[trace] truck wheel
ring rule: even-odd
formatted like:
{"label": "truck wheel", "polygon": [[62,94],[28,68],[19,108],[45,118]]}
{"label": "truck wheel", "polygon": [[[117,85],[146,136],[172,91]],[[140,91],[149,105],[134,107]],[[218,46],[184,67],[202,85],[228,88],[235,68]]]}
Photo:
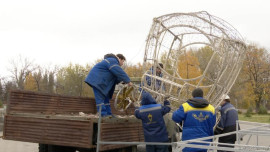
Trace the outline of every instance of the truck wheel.
{"label": "truck wheel", "polygon": [[[121,148],[115,151],[118,152],[136,152],[137,150],[137,146],[131,146],[133,147],[129,147]],[[114,152],[113,150],[112,152]]]}
{"label": "truck wheel", "polygon": [[76,152],[76,148],[72,147],[63,146],[53,145],[49,145],[48,148],[48,152]]}
{"label": "truck wheel", "polygon": [[96,152],[96,148],[77,148],[77,151],[80,152]]}
{"label": "truck wheel", "polygon": [[46,144],[39,144],[39,148],[38,146],[39,152],[48,152],[48,145]]}

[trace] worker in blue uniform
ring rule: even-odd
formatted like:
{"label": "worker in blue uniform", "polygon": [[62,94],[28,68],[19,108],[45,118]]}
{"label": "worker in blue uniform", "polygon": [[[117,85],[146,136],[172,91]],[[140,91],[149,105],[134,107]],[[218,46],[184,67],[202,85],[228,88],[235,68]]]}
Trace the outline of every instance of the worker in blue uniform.
{"label": "worker in blue uniform", "polygon": [[[163,81],[156,79],[155,79],[148,76],[146,76],[146,79],[145,77],[148,86],[150,87],[150,86],[154,85],[153,89],[156,91],[158,91],[159,90],[161,86],[161,82]],[[160,62],[156,68],[154,68],[154,66],[151,67],[147,73],[147,74],[152,75],[154,74],[154,70],[157,70],[155,71],[156,75],[157,76],[162,78],[163,76],[162,71],[161,73],[161,68],[163,68],[163,64],[161,63]],[[165,86],[163,84],[163,90],[165,90]]]}
{"label": "worker in blue uniform", "polygon": [[[223,95],[223,99],[224,99],[221,103],[221,107],[220,111],[221,115],[221,118],[215,130],[215,134],[222,134],[231,132],[236,131],[236,122],[238,119],[238,112],[236,108],[230,103],[230,97],[227,95]],[[234,144],[235,144],[236,138],[236,134],[230,134],[232,135],[222,136],[224,137],[219,137],[219,143]],[[218,146],[225,147],[229,147],[233,148],[235,146],[231,145],[220,145]],[[222,150],[218,150],[218,152],[228,152],[223,150]],[[238,128],[239,129],[240,129],[239,125]]]}
{"label": "worker in blue uniform", "polygon": [[132,82],[131,82],[129,77],[128,76],[121,67],[124,63],[126,59],[122,54],[116,54],[118,55],[110,54],[106,54],[103,60],[95,65],[90,71],[88,75],[85,80],[86,83],[92,87],[94,92],[96,104],[97,106],[97,111],[99,111],[99,108],[101,104],[101,116],[103,117],[112,115],[111,110],[111,108],[109,104],[109,101],[112,97],[115,89],[115,85],[121,82],[128,83],[126,84],[132,85]]}
{"label": "worker in blue uniform", "polygon": [[[169,142],[168,135],[165,123],[163,117],[166,114],[171,110],[169,101],[167,100],[164,101],[164,105],[158,104],[157,103],[150,93],[143,91],[142,94],[142,99],[141,104],[142,106],[135,110],[135,117],[142,120],[142,122],[144,133],[144,138],[145,142]],[[146,151],[149,152],[168,152],[168,146],[166,145],[146,145]]]}
{"label": "worker in blue uniform", "polygon": [[[178,110],[173,113],[172,118],[176,123],[183,123],[182,140],[184,141],[193,139],[206,137],[211,136],[215,135],[214,134],[213,128],[216,122],[216,118],[215,109],[207,100],[203,98],[203,91],[201,88],[197,88],[192,91],[192,94],[193,98],[188,100],[180,106]],[[207,150],[205,149],[187,147],[183,149],[183,152],[207,152]],[[206,144],[193,143],[191,144],[204,145],[208,145]],[[205,140],[208,141],[213,141],[211,140]]]}

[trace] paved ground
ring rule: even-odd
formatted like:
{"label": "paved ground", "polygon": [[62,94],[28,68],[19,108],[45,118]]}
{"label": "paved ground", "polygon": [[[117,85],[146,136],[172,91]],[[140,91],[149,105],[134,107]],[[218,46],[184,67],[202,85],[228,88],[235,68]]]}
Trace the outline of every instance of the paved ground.
{"label": "paved ground", "polygon": [[[0,151],[3,152],[38,152],[38,144],[34,143],[30,143],[24,142],[14,141],[4,140],[0,138]],[[259,139],[259,145],[264,146],[270,146],[270,136],[260,136]],[[250,140],[249,144],[256,145],[257,142],[256,138],[257,138],[256,136],[252,136]],[[143,146],[138,146],[138,152],[143,152],[145,151],[145,147]],[[243,144],[247,143],[249,136],[245,136],[243,141],[240,143]],[[241,125],[241,127],[242,129],[254,127],[254,126],[245,125]],[[0,131],[0,136],[2,136],[2,131]]]}
{"label": "paved ground", "polygon": [[[258,136],[258,139],[257,136],[253,135],[254,136],[246,135],[244,137],[242,142],[241,140],[241,144],[253,145],[257,145],[257,141],[258,141],[258,145],[261,146],[270,146],[270,137],[269,135],[270,131],[269,133],[268,131],[268,136],[264,135],[266,136]],[[260,131],[256,129],[259,129],[255,127],[262,126],[258,123],[250,124],[241,124],[240,122],[240,128],[243,129],[249,129],[253,131]],[[269,132],[269,130],[270,128],[264,127],[266,128],[263,128],[261,129],[265,129],[263,130],[268,129]]]}
{"label": "paved ground", "polygon": [[[3,152],[38,152],[38,145],[34,143],[20,142],[16,141],[12,141],[0,139],[0,151]],[[2,136],[2,132],[0,132],[0,136]]]}

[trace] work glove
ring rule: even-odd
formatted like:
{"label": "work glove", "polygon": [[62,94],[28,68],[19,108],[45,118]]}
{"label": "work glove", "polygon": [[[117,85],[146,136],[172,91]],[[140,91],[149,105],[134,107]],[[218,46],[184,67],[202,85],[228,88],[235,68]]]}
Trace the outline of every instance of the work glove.
{"label": "work glove", "polygon": [[166,94],[168,95],[165,95],[164,100],[164,106],[169,105],[170,105],[170,103],[168,99],[170,98],[170,95]]}
{"label": "work glove", "polygon": [[164,106],[170,105],[170,102],[167,100],[164,101]]}

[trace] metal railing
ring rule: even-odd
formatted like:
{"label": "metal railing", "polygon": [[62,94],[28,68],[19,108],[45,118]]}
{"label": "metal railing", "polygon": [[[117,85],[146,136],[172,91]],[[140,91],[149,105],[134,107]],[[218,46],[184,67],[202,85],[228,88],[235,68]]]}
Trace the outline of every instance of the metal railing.
{"label": "metal railing", "polygon": [[[173,152],[178,152],[185,148],[185,147],[198,148],[206,149],[210,152],[215,152],[218,150],[232,151],[239,152],[269,152],[270,150],[270,142],[268,146],[263,146],[259,145],[258,136],[269,136],[270,139],[270,124],[258,123],[242,121],[237,121],[237,126],[241,124],[246,124],[256,126],[251,128],[238,130],[238,126],[236,131],[228,133],[212,136],[201,138],[190,140],[174,142],[170,143],[152,142],[133,142],[111,141],[100,141],[101,119],[102,119],[101,114],[101,106],[104,105],[108,105],[106,104],[101,104],[100,103],[99,108],[98,130],[97,141],[96,152],[99,152],[100,146],[101,145],[105,144],[124,145],[165,145],[172,146],[172,148]],[[233,144],[221,143],[217,142],[217,139],[228,135],[233,135],[231,134],[236,134],[237,138],[237,141]],[[251,145],[250,140],[251,136],[256,136],[256,145]],[[249,135],[248,139],[246,143],[241,143],[240,139],[244,137],[245,135]],[[211,140],[211,142],[207,141],[204,140]],[[205,145],[200,145],[200,144],[204,144]],[[224,146],[229,146],[227,147]]]}

